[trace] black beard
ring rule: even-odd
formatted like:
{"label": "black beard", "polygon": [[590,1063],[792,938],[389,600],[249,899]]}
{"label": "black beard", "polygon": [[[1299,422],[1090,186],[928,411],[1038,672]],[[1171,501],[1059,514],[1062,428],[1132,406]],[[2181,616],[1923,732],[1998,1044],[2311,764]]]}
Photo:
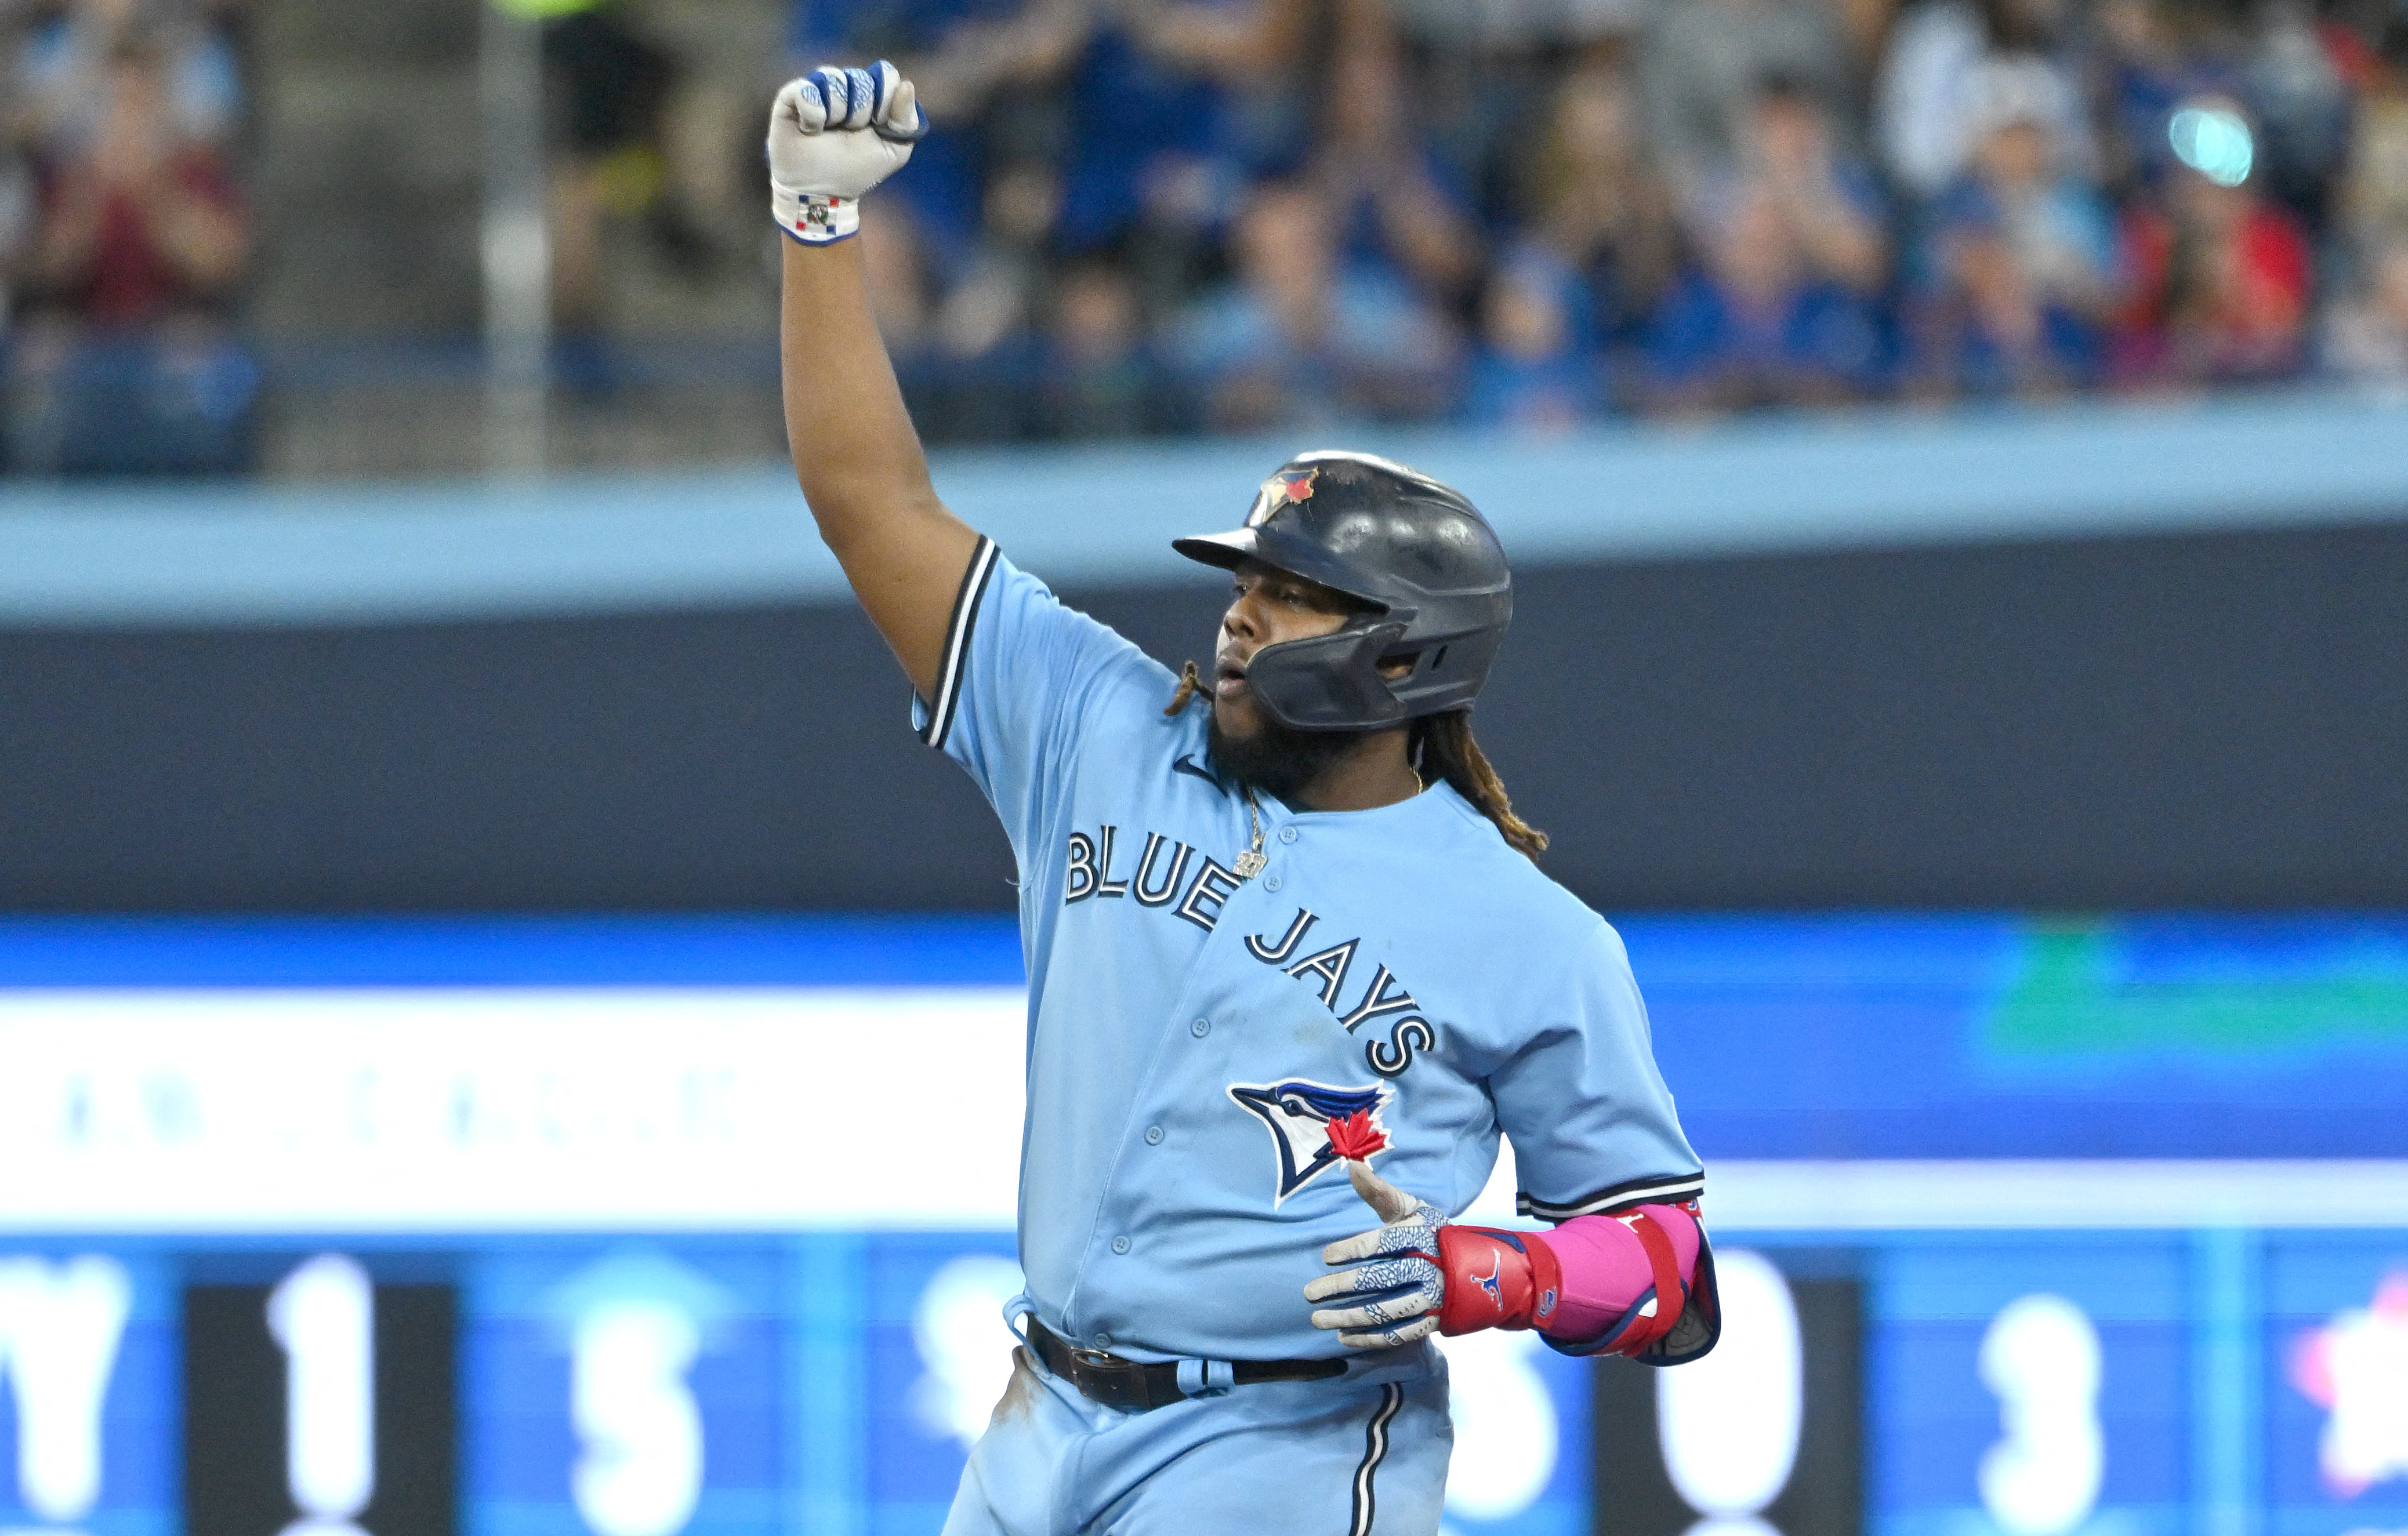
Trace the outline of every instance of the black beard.
{"label": "black beard", "polygon": [[1305,808],[1297,799],[1301,791],[1360,745],[1369,732],[1351,731],[1307,731],[1289,727],[1263,716],[1255,734],[1237,738],[1225,732],[1215,711],[1209,723],[1208,752],[1217,771],[1239,783],[1266,793],[1295,808]]}

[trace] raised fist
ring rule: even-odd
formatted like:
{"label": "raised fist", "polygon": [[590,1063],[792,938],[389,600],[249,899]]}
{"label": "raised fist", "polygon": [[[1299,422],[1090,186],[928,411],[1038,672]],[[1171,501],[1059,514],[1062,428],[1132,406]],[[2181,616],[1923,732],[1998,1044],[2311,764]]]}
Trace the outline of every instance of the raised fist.
{"label": "raised fist", "polygon": [[867,69],[820,68],[787,83],[777,94],[770,117],[767,147],[771,177],[773,214],[781,229],[804,244],[828,244],[858,232],[858,198],[909,161],[913,143],[927,131],[926,118],[917,107],[913,87],[888,62],[881,61]]}

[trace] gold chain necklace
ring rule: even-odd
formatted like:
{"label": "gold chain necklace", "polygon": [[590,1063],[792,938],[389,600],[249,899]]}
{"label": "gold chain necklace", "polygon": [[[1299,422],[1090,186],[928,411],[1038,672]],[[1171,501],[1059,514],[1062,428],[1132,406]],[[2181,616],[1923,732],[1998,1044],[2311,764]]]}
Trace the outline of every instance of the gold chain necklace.
{"label": "gold chain necklace", "polygon": [[1251,846],[1237,857],[1234,873],[1242,880],[1249,879],[1261,873],[1268,863],[1268,857],[1264,849],[1265,838],[1256,800],[1251,788],[1245,790],[1252,826]]}
{"label": "gold chain necklace", "polygon": [[[1265,848],[1265,836],[1259,815],[1258,804],[1252,789],[1248,787],[1244,791],[1249,810],[1251,826],[1251,846],[1237,857],[1234,873],[1242,880],[1252,878],[1262,872],[1268,862]],[[1418,793],[1426,791],[1428,785],[1417,769],[1412,769]]]}

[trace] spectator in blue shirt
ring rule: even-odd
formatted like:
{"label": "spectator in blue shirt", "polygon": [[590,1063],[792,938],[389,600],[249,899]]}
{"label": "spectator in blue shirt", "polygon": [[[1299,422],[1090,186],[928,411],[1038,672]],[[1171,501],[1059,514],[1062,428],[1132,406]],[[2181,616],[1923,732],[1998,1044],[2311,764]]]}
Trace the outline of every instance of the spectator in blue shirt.
{"label": "spectator in blue shirt", "polygon": [[1268,112],[1295,137],[1292,67],[1302,55],[1304,0],[1122,0],[1104,10],[1072,72],[1068,102],[1072,119],[1063,235],[1068,248],[1081,251],[1118,239],[1140,223],[1200,234],[1198,212],[1226,217],[1228,206],[1197,211],[1182,193],[1200,179],[1229,194],[1269,167],[1254,120]]}
{"label": "spectator in blue shirt", "polygon": [[1314,181],[1292,178],[1258,187],[1235,225],[1231,245],[1237,279],[1194,305],[1173,336],[1173,352],[1201,395],[1209,425],[1230,431],[1297,430],[1364,421],[1425,420],[1443,408],[1458,348],[1446,318],[1393,268],[1378,262],[1343,259],[1332,203]]}
{"label": "spectator in blue shirt", "polygon": [[1145,334],[1139,292],[1128,273],[1115,261],[1092,257],[1074,263],[1063,275],[1055,292],[1039,391],[1043,434],[1074,439],[1126,437],[1161,430],[1167,423],[1168,406],[1155,360]]}
{"label": "spectator in blue shirt", "polygon": [[2096,381],[2102,364],[2103,325],[2115,297],[2116,239],[2111,211],[2086,180],[2071,170],[2055,135],[2055,80],[2040,62],[1999,60],[1981,67],[1971,84],[1973,152],[1970,169],[1939,199],[1911,306],[1914,381],[1933,394],[2052,394]]}
{"label": "spectator in blue shirt", "polygon": [[1577,274],[1558,257],[1541,247],[1528,246],[1499,264],[1489,279],[1482,300],[1480,343],[1472,365],[1462,413],[1466,422],[1541,434],[1563,432],[1599,413],[1604,402],[1600,359],[1594,347],[1586,297]]}
{"label": "spectator in blue shirt", "polygon": [[1879,382],[1885,351],[1875,301],[1886,272],[1887,246],[1877,193],[1861,168],[1839,156],[1817,94],[1799,79],[1775,76],[1759,91],[1734,172],[1711,179],[1691,203],[1690,224],[1704,259],[1688,272],[1657,315],[1651,344],[1652,402],[1658,409],[1684,411],[1829,402],[1861,397]]}
{"label": "spectator in blue shirt", "polygon": [[1598,343],[1608,346],[1635,340],[1677,272],[1681,246],[1670,193],[1642,140],[1633,92],[1620,70],[1598,63],[1570,73],[1555,90],[1524,168],[1523,224],[1529,235],[1579,273],[1586,284]]}
{"label": "spectator in blue shirt", "polygon": [[1481,236],[1461,190],[1448,185],[1407,107],[1411,90],[1398,39],[1382,7],[1357,2],[1341,6],[1321,98],[1322,116],[1310,172],[1331,206],[1350,265],[1383,265],[1413,284],[1426,301],[1451,308],[1476,289],[1484,256]]}

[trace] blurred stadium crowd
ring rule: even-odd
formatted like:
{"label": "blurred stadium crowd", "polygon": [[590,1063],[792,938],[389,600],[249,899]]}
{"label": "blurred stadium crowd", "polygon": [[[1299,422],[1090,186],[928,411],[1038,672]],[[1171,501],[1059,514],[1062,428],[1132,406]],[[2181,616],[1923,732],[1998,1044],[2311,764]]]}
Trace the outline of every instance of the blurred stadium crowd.
{"label": "blurred stadium crowd", "polygon": [[254,230],[238,176],[248,107],[241,57],[242,0],[157,5],[139,0],[19,1],[0,8],[6,30],[7,137],[0,153],[0,265],[12,314],[7,342],[5,443],[10,468],[213,471],[241,468],[260,372],[232,331],[232,301],[250,262]]}
{"label": "blurred stadium crowd", "polygon": [[810,0],[796,17],[794,58],[896,56],[919,80],[938,131],[894,189],[871,199],[867,234],[883,323],[933,435],[992,439],[1440,420],[1541,431],[1612,413],[1689,414],[1892,397],[1934,400],[2181,388],[2336,374],[2408,382],[2408,8],[2394,0],[1922,0],[1897,9],[1874,0]]}
{"label": "blurred stadium crowd", "polygon": [[[917,79],[937,130],[866,212],[877,307],[924,433],[935,441],[1008,441],[1437,420],[1542,432],[1605,416],[1693,416],[1761,407],[2177,390],[2326,376],[2408,388],[2408,0],[795,0],[781,49],[732,38],[743,12],[767,42],[781,1],[606,0],[548,21],[555,379],[577,399],[613,390],[612,293],[682,292],[668,323],[767,343],[774,265],[758,208],[758,105],[784,74],[814,63],[893,57]],[[283,205],[250,192],[278,120],[255,108],[257,37],[280,13],[237,0],[0,0],[8,138],[0,164],[0,265],[9,298],[2,441],[15,471],[232,470],[251,465],[263,385],[252,267],[280,243],[288,270],[312,250],[298,224],[350,196],[363,252],[425,226],[345,162]],[[680,100],[706,77],[720,105],[696,153],[678,151]],[[474,280],[452,274],[436,326],[474,333]],[[615,229],[640,228],[651,277],[610,278]],[[473,61],[475,10],[461,3],[443,21]],[[385,287],[437,283],[437,263],[413,258]],[[474,129],[448,120],[474,196]],[[322,283],[324,314],[373,308]],[[769,393],[766,352],[742,385]]]}

